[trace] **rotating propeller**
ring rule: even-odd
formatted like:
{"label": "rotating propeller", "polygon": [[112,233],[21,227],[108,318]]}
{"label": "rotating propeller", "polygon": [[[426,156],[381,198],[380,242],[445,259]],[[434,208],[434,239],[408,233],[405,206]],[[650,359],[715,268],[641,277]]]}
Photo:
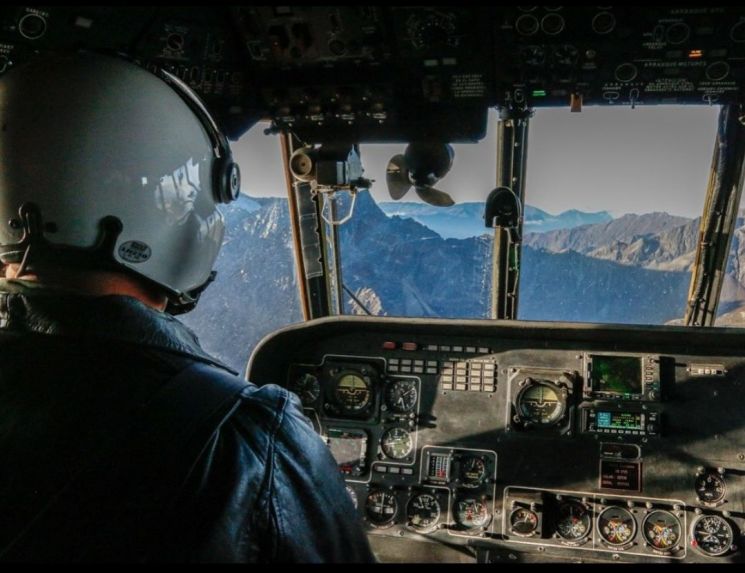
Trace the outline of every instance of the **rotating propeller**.
{"label": "rotating propeller", "polygon": [[418,196],[425,202],[434,206],[452,206],[454,202],[450,195],[432,187],[449,172],[452,166],[454,155],[453,149],[448,143],[414,142],[407,146],[405,153],[396,155],[388,162],[386,178],[389,195],[395,200],[400,200],[413,186]]}

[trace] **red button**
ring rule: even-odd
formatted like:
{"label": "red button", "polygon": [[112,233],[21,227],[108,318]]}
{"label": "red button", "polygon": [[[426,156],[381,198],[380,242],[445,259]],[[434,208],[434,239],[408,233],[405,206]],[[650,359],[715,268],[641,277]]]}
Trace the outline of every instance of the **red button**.
{"label": "red button", "polygon": [[403,342],[401,346],[402,349],[408,351],[413,351],[417,350],[417,343],[413,342]]}
{"label": "red button", "polygon": [[392,341],[385,341],[383,344],[383,349],[389,350],[393,350],[396,349],[396,342]]}

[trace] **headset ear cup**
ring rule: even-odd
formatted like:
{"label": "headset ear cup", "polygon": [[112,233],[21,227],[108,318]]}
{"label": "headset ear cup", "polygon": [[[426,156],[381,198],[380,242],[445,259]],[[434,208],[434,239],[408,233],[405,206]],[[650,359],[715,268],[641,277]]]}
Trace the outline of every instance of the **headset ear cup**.
{"label": "headset ear cup", "polygon": [[240,193],[241,185],[241,177],[239,165],[231,160],[229,169],[228,170],[228,188],[230,197],[229,201],[233,201],[237,199]]}
{"label": "headset ear cup", "polygon": [[233,161],[231,157],[219,158],[215,160],[215,164],[213,168],[215,170],[214,187],[215,200],[219,203],[229,203],[237,199],[240,191],[240,170],[238,164]]}

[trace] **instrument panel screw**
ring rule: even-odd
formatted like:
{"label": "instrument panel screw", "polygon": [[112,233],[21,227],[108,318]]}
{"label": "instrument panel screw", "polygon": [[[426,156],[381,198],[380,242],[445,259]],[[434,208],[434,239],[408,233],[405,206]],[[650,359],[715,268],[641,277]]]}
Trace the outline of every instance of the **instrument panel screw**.
{"label": "instrument panel screw", "polygon": [[737,456],[740,461],[745,461],[745,453],[741,453]]}

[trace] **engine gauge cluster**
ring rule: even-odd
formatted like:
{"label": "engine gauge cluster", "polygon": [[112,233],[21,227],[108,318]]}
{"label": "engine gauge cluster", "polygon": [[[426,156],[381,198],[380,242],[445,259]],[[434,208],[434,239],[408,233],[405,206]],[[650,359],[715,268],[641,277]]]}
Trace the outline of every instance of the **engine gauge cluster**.
{"label": "engine gauge cluster", "polygon": [[[510,542],[525,544],[538,544],[566,549],[581,547],[607,553],[683,560],[686,556],[685,534],[688,512],[680,500],[659,500],[639,498],[611,498],[588,492],[551,491],[528,487],[508,486],[505,490],[503,505],[507,510],[503,519],[503,531]],[[691,528],[691,543],[695,546],[703,542],[711,546],[708,550],[717,552],[715,537],[704,539],[705,526],[714,532],[720,532],[722,546],[733,538],[726,522],[720,527],[718,521],[712,520]],[[706,546],[698,551],[705,552]]]}

